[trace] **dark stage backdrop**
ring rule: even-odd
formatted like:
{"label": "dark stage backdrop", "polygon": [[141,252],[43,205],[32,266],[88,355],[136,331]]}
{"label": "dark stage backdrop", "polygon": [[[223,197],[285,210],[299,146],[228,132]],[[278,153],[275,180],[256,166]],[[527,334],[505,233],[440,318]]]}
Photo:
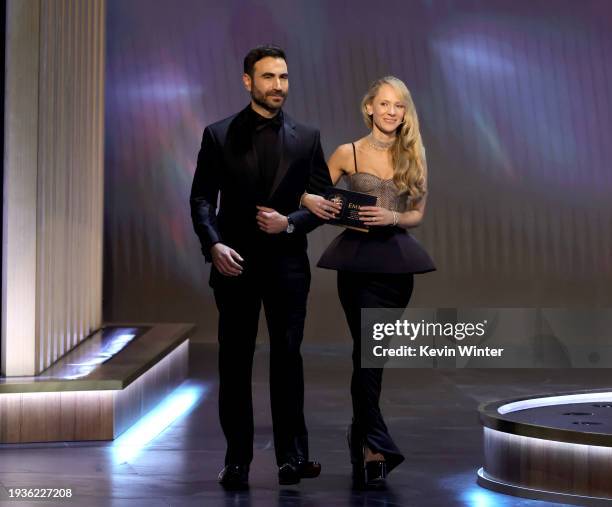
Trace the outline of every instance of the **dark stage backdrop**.
{"label": "dark stage backdrop", "polygon": [[[250,47],[271,41],[287,49],[291,90],[286,109],[301,121],[320,127],[326,156],[338,145],[365,135],[357,105],[371,80],[390,73],[406,80],[418,107],[428,158],[431,190],[425,222],[416,233],[437,261],[438,272],[417,277],[413,306],[465,307],[474,306],[612,306],[612,3],[608,0],[500,0],[302,1],[108,0],[106,114],[105,320],[198,322],[200,339],[215,340],[216,315],[205,266],[190,222],[188,198],[203,127],[241,109],[249,102],[241,83],[242,58]],[[348,334],[336,296],[335,273],[314,268],[306,339],[321,342],[346,341]],[[309,235],[312,265],[339,230],[328,225]]]}

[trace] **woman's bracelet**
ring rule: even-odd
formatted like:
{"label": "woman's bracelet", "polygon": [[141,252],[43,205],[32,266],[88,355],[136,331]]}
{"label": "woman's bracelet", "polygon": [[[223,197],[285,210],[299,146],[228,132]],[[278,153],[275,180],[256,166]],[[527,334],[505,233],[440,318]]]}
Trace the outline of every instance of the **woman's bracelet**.
{"label": "woman's bracelet", "polygon": [[299,208],[302,208],[303,206],[303,200],[307,194],[307,192],[304,192],[301,196],[299,202]]}
{"label": "woman's bracelet", "polygon": [[393,226],[397,226],[397,225],[399,221],[399,216],[397,212],[396,211],[392,211],[393,215]]}

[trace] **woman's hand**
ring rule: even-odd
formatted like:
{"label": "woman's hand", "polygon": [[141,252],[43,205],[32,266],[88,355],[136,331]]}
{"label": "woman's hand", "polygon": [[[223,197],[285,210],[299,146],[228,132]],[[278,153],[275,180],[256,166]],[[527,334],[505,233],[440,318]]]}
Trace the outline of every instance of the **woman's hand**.
{"label": "woman's hand", "polygon": [[359,215],[360,219],[368,226],[386,226],[394,223],[394,216],[393,212],[387,209],[375,206],[363,206],[360,208]]}
{"label": "woman's hand", "polygon": [[341,209],[341,205],[328,200],[318,195],[305,193],[301,200],[301,205],[320,218],[327,220],[334,218]]}

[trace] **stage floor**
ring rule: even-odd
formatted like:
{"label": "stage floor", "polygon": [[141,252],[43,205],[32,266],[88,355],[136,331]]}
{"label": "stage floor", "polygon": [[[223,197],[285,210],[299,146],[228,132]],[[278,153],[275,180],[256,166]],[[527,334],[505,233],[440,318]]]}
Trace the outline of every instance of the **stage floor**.
{"label": "stage floor", "polygon": [[560,505],[509,497],[488,491],[476,485],[476,471],[482,464],[482,429],[478,420],[477,406],[481,402],[540,393],[612,386],[610,370],[420,370],[392,369],[386,371],[381,406],[391,433],[407,460],[390,475],[386,492],[353,492],[350,487],[350,467],[345,435],[351,412],[349,393],[350,351],[348,345],[303,347],[306,382],[306,415],[310,438],[311,455],[322,463],[323,473],[318,479],[303,480],[299,486],[281,488],[277,482],[272,440],[267,378],[268,354],[265,344],[257,348],[254,371],[254,398],[256,427],[255,456],[251,469],[249,492],[225,493],[217,483],[216,476],[223,464],[224,442],[217,416],[216,345],[191,344],[189,389],[198,393],[194,406],[148,443],[140,437],[101,443],[0,445],[0,505],[31,505],[27,502],[8,502],[7,488],[72,488],[72,498],[45,502],[38,500],[36,505],[139,506],[267,507],[276,506],[310,507],[375,506],[468,506],[479,507]]}

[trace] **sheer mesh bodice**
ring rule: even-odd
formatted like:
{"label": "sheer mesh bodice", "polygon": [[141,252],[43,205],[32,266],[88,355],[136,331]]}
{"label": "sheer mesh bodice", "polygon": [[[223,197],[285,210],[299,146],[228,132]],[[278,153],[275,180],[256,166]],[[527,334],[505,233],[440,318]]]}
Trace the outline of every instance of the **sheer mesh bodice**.
{"label": "sheer mesh bodice", "polygon": [[373,195],[377,197],[377,206],[388,209],[393,211],[402,212],[408,208],[409,198],[405,195],[400,196],[398,189],[392,179],[383,179],[372,173],[359,171],[357,161],[355,145],[356,144],[352,143],[355,172],[348,176],[348,188],[353,191]]}
{"label": "sheer mesh bodice", "polygon": [[382,179],[371,173],[358,172],[348,175],[348,186],[350,190],[376,196],[377,198],[377,206],[388,209],[393,211],[402,212],[407,209],[408,199],[405,195],[398,195],[398,190],[392,179]]}

